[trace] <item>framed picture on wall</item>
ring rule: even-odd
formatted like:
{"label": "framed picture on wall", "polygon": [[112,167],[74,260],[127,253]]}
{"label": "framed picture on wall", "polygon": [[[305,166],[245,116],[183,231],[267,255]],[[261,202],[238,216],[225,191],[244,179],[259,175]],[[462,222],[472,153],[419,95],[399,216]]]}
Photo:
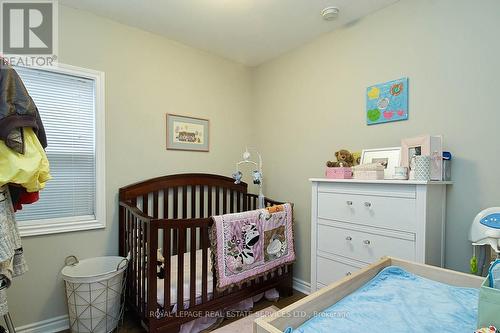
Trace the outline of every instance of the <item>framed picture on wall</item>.
{"label": "framed picture on wall", "polygon": [[185,116],[172,114],[166,114],[166,148],[169,150],[175,150],[198,151],[209,152],[209,120],[205,119]]}
{"label": "framed picture on wall", "polygon": [[390,122],[408,120],[408,77],[403,78],[375,85],[368,87],[366,91],[366,117],[367,125],[372,125]]}
{"label": "framed picture on wall", "polygon": [[385,166],[384,179],[394,179],[395,167],[400,165],[401,153],[401,147],[392,147],[390,148],[366,149],[362,150],[361,160],[361,164],[379,163]]}

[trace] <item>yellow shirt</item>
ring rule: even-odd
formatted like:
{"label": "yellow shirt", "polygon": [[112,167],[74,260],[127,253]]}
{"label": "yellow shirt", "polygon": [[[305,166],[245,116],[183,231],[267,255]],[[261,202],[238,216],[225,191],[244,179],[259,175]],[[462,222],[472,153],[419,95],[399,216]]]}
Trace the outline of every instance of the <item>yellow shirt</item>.
{"label": "yellow shirt", "polygon": [[50,173],[49,162],[44,150],[32,128],[23,128],[24,134],[25,154],[20,154],[6,146],[3,140],[0,140],[0,186],[10,183],[18,184],[26,188],[27,192],[36,192],[44,188],[47,181],[51,179]]}

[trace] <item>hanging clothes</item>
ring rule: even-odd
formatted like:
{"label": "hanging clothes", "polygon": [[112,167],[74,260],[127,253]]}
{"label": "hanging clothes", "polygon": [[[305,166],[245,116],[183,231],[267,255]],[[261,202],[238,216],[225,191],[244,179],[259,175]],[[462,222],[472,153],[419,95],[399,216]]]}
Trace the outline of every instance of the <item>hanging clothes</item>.
{"label": "hanging clothes", "polygon": [[25,149],[24,154],[18,153],[11,149],[2,141],[0,141],[0,187],[10,183],[17,184],[25,188],[27,192],[37,192],[44,188],[47,181],[51,179],[50,173],[49,162],[43,148],[34,132],[31,128],[23,128],[24,134]]}
{"label": "hanging clothes", "polygon": [[20,209],[20,203],[31,203],[38,200],[38,191],[44,188],[47,181],[51,178],[48,160],[44,149],[47,145],[46,134],[37,108],[16,71],[0,57],[0,317],[8,314],[7,296],[6,292],[13,278],[25,273],[28,269],[23,253],[20,234],[15,219],[11,190],[16,198],[15,206]]}
{"label": "hanging clothes", "polygon": [[28,93],[21,79],[15,70],[5,61],[0,56],[0,140],[3,140],[8,147],[21,154],[25,152],[23,127],[29,127],[34,129],[43,148],[47,147],[47,141],[45,131],[37,108],[34,102]]}
{"label": "hanging clothes", "polygon": [[0,263],[0,315],[5,315],[8,311],[6,292],[8,287],[10,286],[13,272],[13,267],[12,260],[8,260]]}
{"label": "hanging clothes", "polygon": [[0,276],[0,290],[0,315],[5,315],[8,311],[6,292],[11,283],[12,278],[24,274],[28,269],[27,265],[24,258],[19,231],[15,219],[10,194],[6,186],[1,186],[0,191]]}
{"label": "hanging clothes", "polygon": [[[22,210],[22,205],[32,204],[38,201],[39,199],[39,192],[27,192],[23,187],[19,187],[9,186],[9,190],[11,195],[13,206],[14,212],[16,212],[20,210]],[[17,199],[14,198],[13,194],[14,192],[14,195],[18,195]],[[15,189],[14,191],[12,190]]]}

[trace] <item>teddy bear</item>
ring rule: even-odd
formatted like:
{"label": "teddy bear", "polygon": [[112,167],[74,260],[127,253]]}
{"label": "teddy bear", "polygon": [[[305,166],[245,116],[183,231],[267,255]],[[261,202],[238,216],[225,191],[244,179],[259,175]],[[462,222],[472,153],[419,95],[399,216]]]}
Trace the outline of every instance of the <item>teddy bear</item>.
{"label": "teddy bear", "polygon": [[347,150],[343,149],[341,150],[336,152],[335,155],[337,161],[327,161],[326,165],[328,166],[326,167],[350,167],[354,166],[355,161],[353,155]]}

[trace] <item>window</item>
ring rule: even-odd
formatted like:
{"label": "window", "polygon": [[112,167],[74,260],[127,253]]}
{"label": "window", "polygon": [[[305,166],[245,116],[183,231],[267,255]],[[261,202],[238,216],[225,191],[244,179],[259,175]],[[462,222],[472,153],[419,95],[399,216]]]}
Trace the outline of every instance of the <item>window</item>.
{"label": "window", "polygon": [[40,199],[37,203],[24,206],[16,215],[20,231],[22,236],[36,235],[101,228],[105,227],[104,158],[104,116],[103,99],[104,73],[60,65],[54,69],[40,69],[15,67],[39,110],[47,135],[48,145],[46,152],[50,163],[52,179],[47,183],[46,187],[40,194]]}

